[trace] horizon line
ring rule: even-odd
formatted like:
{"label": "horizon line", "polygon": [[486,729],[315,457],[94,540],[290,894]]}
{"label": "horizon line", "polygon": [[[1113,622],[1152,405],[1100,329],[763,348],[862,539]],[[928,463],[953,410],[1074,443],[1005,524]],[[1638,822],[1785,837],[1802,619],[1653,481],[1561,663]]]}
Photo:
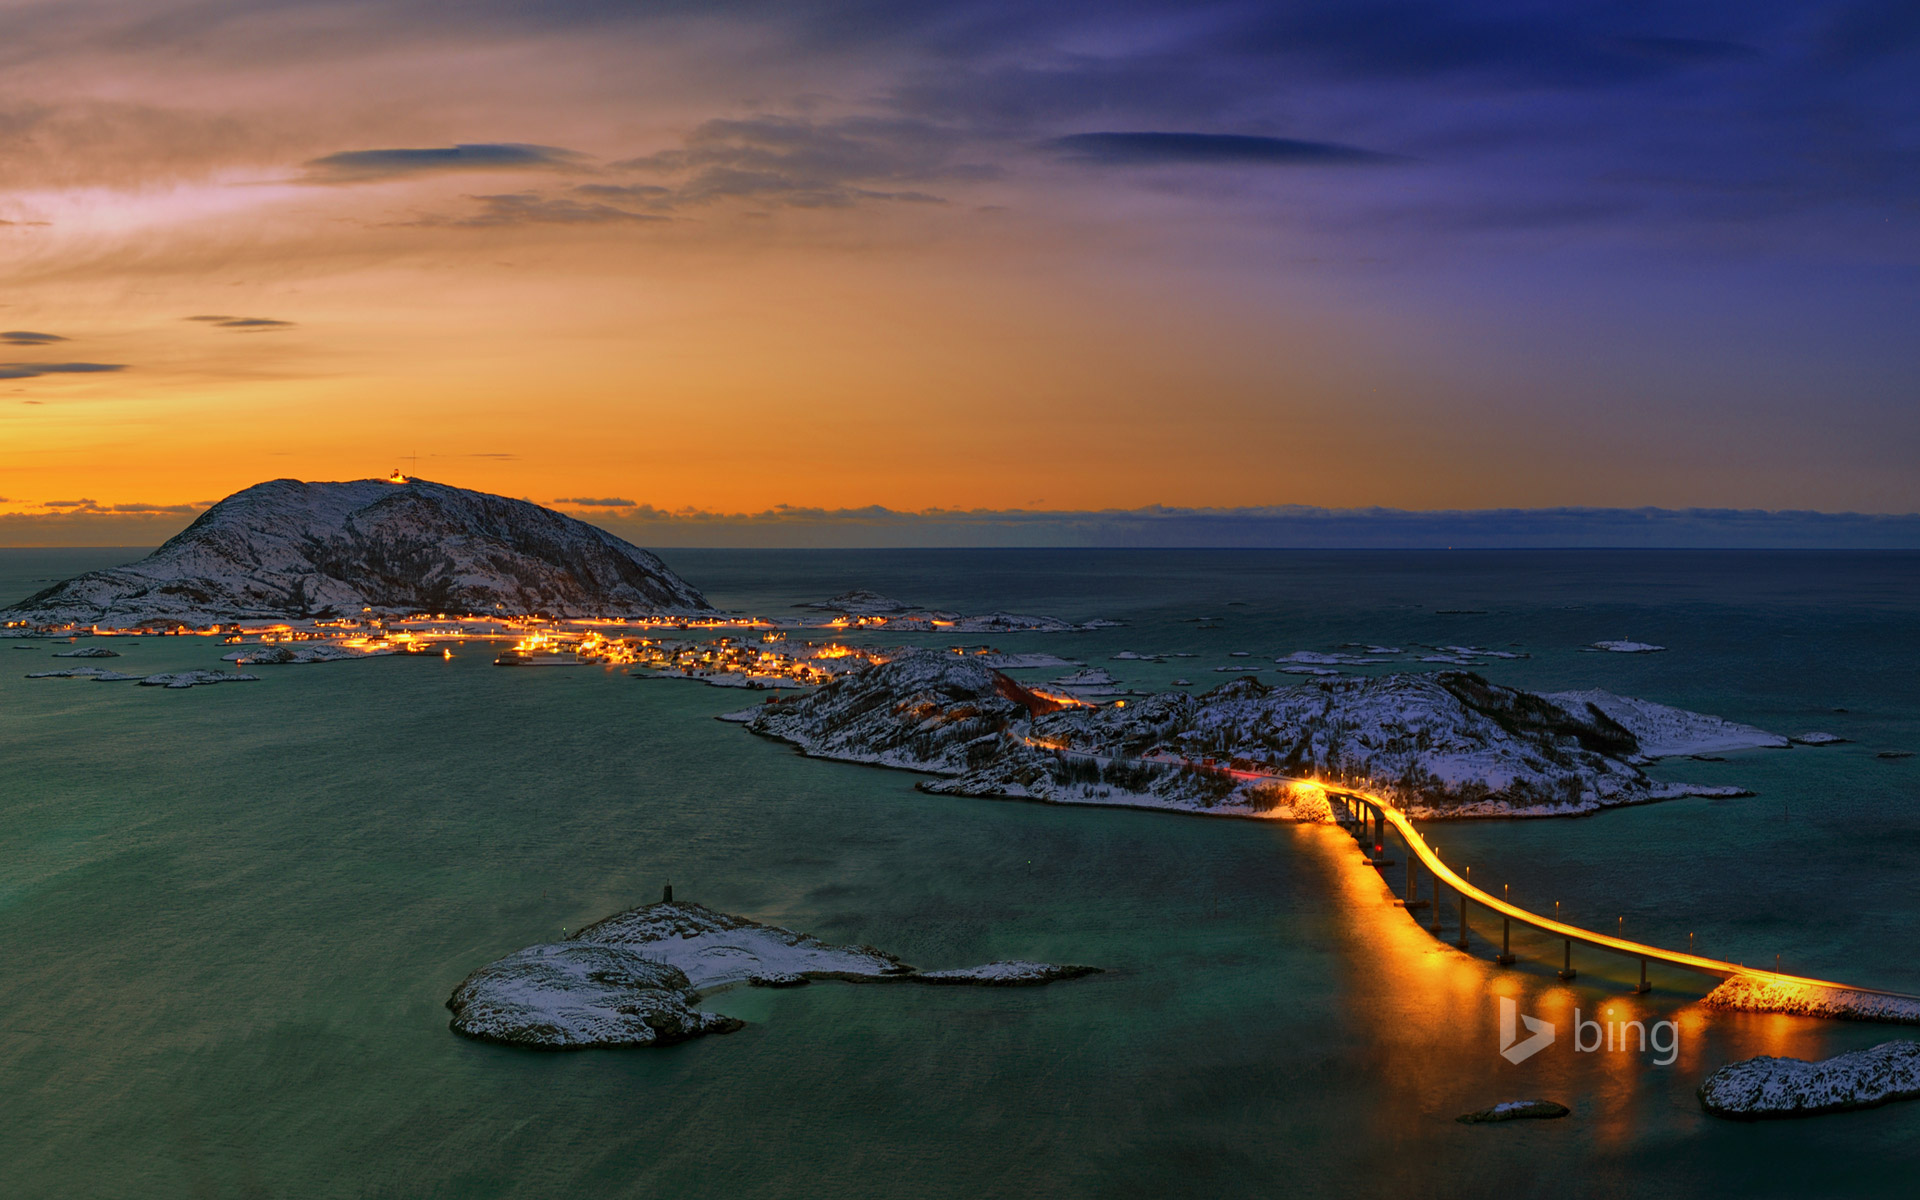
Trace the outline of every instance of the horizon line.
{"label": "horizon line", "polygon": [[[1301,505],[1222,507],[1149,505],[1131,509],[928,509],[912,512],[879,506],[830,509],[782,505],[750,514],[687,509],[672,512],[641,504],[555,504],[547,506],[642,546],[678,549],[867,549],[1028,548],[1415,550],[1479,549],[1696,549],[1920,550],[1920,513],[1869,513],[1790,509],[1561,506],[1415,510],[1374,506],[1346,508]],[[140,548],[159,544],[182,530],[210,506],[194,505],[187,511],[112,511],[97,507],[65,512],[0,514],[0,549]]]}

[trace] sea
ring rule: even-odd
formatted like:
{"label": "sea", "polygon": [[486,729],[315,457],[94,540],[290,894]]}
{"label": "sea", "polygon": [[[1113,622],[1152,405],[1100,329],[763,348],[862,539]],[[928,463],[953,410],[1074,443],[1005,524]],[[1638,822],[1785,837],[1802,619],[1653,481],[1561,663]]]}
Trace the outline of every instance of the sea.
{"label": "sea", "polygon": [[[1909,1196],[1920,1155],[1920,1102],[1785,1122],[1739,1123],[1703,1114],[1694,1091],[1714,1068],[1761,1053],[1814,1059],[1918,1034],[1898,1026],[1715,1012],[1698,1005],[1713,981],[1659,968],[1637,996],[1638,963],[1578,948],[1566,983],[1562,944],[1515,930],[1513,966],[1497,966],[1498,920],[1476,912],[1464,953],[1449,902],[1440,936],[1392,902],[1402,876],[1364,866],[1351,839],[1332,827],[922,794],[912,773],[814,760],[716,719],[759,696],[595,667],[497,670],[481,644],[454,655],[254,668],[261,681],[177,690],[24,675],[69,665],[47,641],[0,639],[0,1192],[9,1197],[574,1197]],[[855,586],[966,614],[1000,610],[1122,623],[1098,630],[947,638],[1079,659],[1145,691],[1186,676],[1200,691],[1296,650],[1467,645],[1523,655],[1479,668],[1495,682],[1545,690],[1600,688],[1838,743],[1659,763],[1657,778],[1750,788],[1751,798],[1680,800],[1575,818],[1428,823],[1445,859],[1536,910],[1647,942],[1853,984],[1920,993],[1920,756],[1920,696],[1920,554],[1663,551],[1355,552],[1025,550],[670,551],[667,562],[725,609],[777,616]],[[670,881],[677,897],[843,942],[874,944],[928,970],[1009,957],[1097,965],[1103,975],[1035,989],[813,986],[724,992],[706,1005],[745,1020],[742,1031],[664,1048],[551,1053],[479,1043],[450,1033],[445,998],[476,967],[659,895]],[[0,550],[0,603],[137,550]],[[224,666],[211,639],[142,637],[99,665],[137,674]],[[1557,1029],[1555,1042],[1516,1064],[1501,1053],[1500,1001]],[[1504,1101],[1563,1102],[1566,1119],[1470,1125],[1455,1118]],[[1673,1030],[1671,1062],[1641,1048],[1628,1022]],[[1639,655],[1586,649],[1615,638],[1667,647]]]}

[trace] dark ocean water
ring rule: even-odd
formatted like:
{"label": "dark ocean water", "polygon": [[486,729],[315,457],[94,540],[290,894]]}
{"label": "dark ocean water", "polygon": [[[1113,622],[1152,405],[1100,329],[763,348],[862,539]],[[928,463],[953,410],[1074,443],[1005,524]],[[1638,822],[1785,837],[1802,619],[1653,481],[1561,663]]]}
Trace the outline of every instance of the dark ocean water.
{"label": "dark ocean water", "polygon": [[[1920,1141],[1920,1103],[1791,1123],[1738,1125],[1703,1117],[1691,1093],[1715,1065],[1760,1052],[1819,1057],[1901,1036],[1901,1028],[1704,1012],[1697,979],[1658,975],[1650,997],[1626,992],[1636,964],[1587,961],[1572,987],[1553,977],[1559,947],[1524,943],[1518,968],[1494,968],[1484,937],[1462,956],[1415,927],[1330,829],[924,796],[911,775],[807,760],[710,718],[744,703],[742,693],[589,669],[494,671],[485,654],[260,669],[262,682],[179,692],[20,676],[59,663],[5,641],[0,676],[0,1189],[10,1196],[780,1196],[1751,1195],[1906,1195]],[[1088,660],[1139,686],[1222,681],[1212,667],[1348,642],[1478,644],[1531,654],[1484,669],[1496,681],[1541,688],[1602,687],[1795,733],[1829,730],[1850,743],[1662,765],[1661,776],[1752,787],[1754,799],[1680,801],[1568,821],[1456,823],[1428,831],[1450,859],[1536,905],[1646,940],[1852,982],[1920,992],[1920,760],[1876,756],[1920,747],[1920,556],[1693,552],[1307,553],[1034,551],[672,552],[669,562],[723,606],[767,613],[858,585],[939,607],[1123,620],[1122,629],[992,639]],[[662,1050],[544,1054],[479,1045],[448,1033],[443,1000],[459,978],[492,958],[654,896],[669,877],[682,897],[942,967],[1010,956],[1097,963],[1107,975],[1039,990],[811,988],[727,993],[711,1005],[749,1020],[744,1032]],[[1495,996],[1568,1028],[1573,1012],[1679,1022],[1678,1060],[1554,1047],[1517,1066],[1497,1054]],[[124,552],[0,550],[0,597],[11,599]],[[219,649],[202,639],[145,639],[107,665],[138,672],[217,665]],[[1451,1118],[1504,1099],[1563,1100],[1569,1120],[1470,1128]],[[1622,636],[1671,647],[1651,656],[1581,653],[1585,643]],[[1195,653],[1159,666],[1109,660],[1120,650]]]}

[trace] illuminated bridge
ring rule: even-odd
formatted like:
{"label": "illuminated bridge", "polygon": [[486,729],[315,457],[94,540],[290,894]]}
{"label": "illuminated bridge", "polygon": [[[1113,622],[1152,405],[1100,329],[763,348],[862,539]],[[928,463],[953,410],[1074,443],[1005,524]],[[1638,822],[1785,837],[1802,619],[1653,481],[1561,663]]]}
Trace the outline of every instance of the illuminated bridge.
{"label": "illuminated bridge", "polygon": [[[1386,800],[1344,785],[1316,783],[1326,794],[1338,821],[1360,839],[1371,863],[1382,867],[1393,865],[1381,856],[1386,844],[1385,827],[1392,826],[1408,849],[1404,893],[1398,903],[1412,911],[1429,905],[1433,908],[1432,931],[1440,933],[1440,885],[1453,890],[1460,910],[1458,948],[1467,949],[1468,902],[1477,903],[1503,918],[1500,964],[1512,963],[1511,930],[1515,922],[1563,940],[1565,949],[1561,979],[1574,978],[1572,953],[1575,942],[1640,961],[1639,991],[1648,991],[1647,962],[1655,961],[1723,979],[1738,976],[1791,989],[1823,989],[1902,1001],[1920,1000],[1911,995],[1780,973],[1653,946],[1579,927],[1523,909],[1476,886],[1444,863],[1401,811]],[[1433,895],[1426,900],[1419,896],[1421,864],[1431,877]]]}
{"label": "illuminated bridge", "polygon": [[[1364,844],[1369,864],[1383,868],[1394,864],[1382,857],[1390,824],[1408,848],[1403,896],[1396,902],[1411,911],[1432,907],[1431,932],[1441,933],[1440,886],[1453,890],[1459,909],[1458,949],[1468,950],[1469,903],[1476,903],[1502,917],[1501,950],[1495,960],[1504,966],[1513,963],[1511,935],[1514,922],[1563,940],[1564,954],[1560,977],[1571,981],[1576,975],[1571,956],[1575,942],[1639,961],[1639,992],[1648,991],[1647,964],[1655,961],[1724,980],[1735,976],[1793,999],[1823,993],[1838,1000],[1821,1009],[1795,1008],[1810,1015],[1920,1023],[1920,996],[1798,976],[1662,948],[1591,930],[1537,914],[1484,891],[1442,862],[1404,813],[1391,802],[1349,784],[1227,767],[1165,755],[1136,760],[1220,772],[1241,780],[1261,780],[1322,791],[1332,807],[1334,818]],[[1075,750],[1060,744],[1026,737],[1025,744],[1061,755],[1106,764],[1120,759]],[[1423,864],[1432,880],[1432,898],[1420,897],[1418,864]],[[1758,1011],[1788,1011],[1773,1001]],[[1887,1014],[1889,1004],[1904,1010],[1896,1015]]]}

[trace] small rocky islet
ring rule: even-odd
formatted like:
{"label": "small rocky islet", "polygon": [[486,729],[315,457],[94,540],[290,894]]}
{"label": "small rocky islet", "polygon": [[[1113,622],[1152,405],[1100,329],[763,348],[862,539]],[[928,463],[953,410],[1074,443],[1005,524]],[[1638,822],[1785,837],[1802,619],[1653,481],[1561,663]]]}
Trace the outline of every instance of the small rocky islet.
{"label": "small rocky islet", "polygon": [[1920,1042],[1892,1041],[1815,1062],[1783,1057],[1760,1056],[1718,1068],[1696,1091],[1703,1110],[1712,1115],[1737,1120],[1757,1120],[1809,1116],[1874,1107],[1901,1100],[1920,1098]]}
{"label": "small rocky islet", "polygon": [[873,947],[833,945],[815,937],[672,898],[670,888],[663,900],[602,919],[560,942],[532,945],[476,970],[456,987],[447,1002],[453,1032],[478,1040],[543,1049],[658,1046],[742,1028],[741,1020],[697,1009],[700,998],[733,986],[795,987],[817,980],[975,986],[1035,986],[1100,973],[1097,967],[1012,960],[924,973]]}
{"label": "small rocky islet", "polygon": [[1558,1102],[1543,1100],[1524,1100],[1504,1102],[1457,1117],[1456,1121],[1465,1124],[1499,1123],[1516,1120],[1537,1119],[1556,1119],[1568,1116],[1571,1110]]}

